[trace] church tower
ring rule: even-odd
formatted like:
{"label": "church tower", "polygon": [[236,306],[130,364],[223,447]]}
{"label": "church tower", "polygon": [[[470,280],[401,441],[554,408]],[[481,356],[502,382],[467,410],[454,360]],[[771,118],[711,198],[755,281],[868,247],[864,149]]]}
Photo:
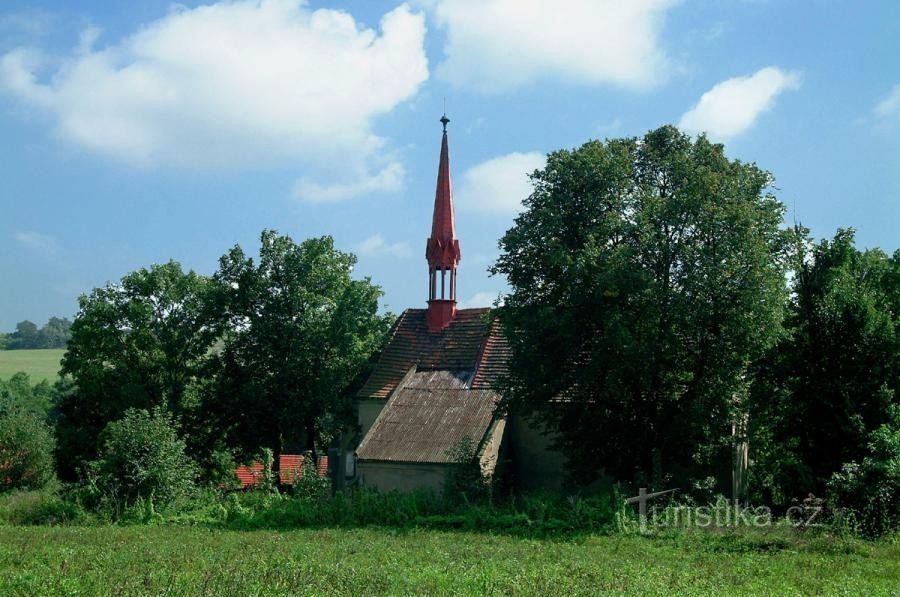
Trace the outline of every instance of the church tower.
{"label": "church tower", "polygon": [[456,270],[461,257],[459,243],[455,235],[455,225],[450,172],[447,127],[449,120],[445,113],[440,120],[443,126],[431,236],[427,239],[426,250],[426,258],[429,270],[429,293],[427,319],[429,330],[433,332],[445,329],[456,315]]}

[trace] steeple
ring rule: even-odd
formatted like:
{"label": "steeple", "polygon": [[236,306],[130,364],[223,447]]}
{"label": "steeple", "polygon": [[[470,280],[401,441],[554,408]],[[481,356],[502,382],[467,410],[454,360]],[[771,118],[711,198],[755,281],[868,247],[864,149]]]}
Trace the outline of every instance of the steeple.
{"label": "steeple", "polygon": [[439,163],[431,234],[426,243],[426,258],[429,268],[428,326],[431,331],[438,331],[446,327],[456,314],[456,269],[461,257],[458,241],[456,237],[450,172],[447,127],[449,120],[445,113],[440,120],[443,126],[443,132]]}

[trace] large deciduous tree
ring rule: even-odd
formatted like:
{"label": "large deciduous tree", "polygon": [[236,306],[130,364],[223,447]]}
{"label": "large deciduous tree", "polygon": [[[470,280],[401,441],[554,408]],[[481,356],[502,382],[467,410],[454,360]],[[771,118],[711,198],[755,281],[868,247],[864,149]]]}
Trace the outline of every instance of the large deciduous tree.
{"label": "large deciduous tree", "polygon": [[71,375],[78,389],[64,395],[59,405],[58,438],[58,457],[61,475],[69,479],[75,475],[77,466],[97,454],[99,433],[111,422],[119,419],[129,408],[148,409],[162,407],[178,416],[190,418],[198,404],[196,385],[210,376],[204,368],[209,364],[211,349],[219,336],[218,320],[210,310],[212,286],[210,280],[193,272],[184,272],[177,262],[170,262],[129,273],[119,282],[96,289],[79,299],[80,309],[71,328],[72,336],[62,363],[62,373]]}
{"label": "large deciduous tree", "polygon": [[286,444],[315,451],[348,423],[353,407],[346,390],[385,337],[391,318],[378,314],[378,301],[383,292],[368,279],[352,279],[355,256],[336,250],[331,237],[309,239],[299,244],[273,231],[262,233],[258,264],[237,246],[222,258],[216,278],[225,298],[229,332],[221,355],[222,373],[210,412],[217,412],[231,444],[238,446],[245,457],[267,448],[273,451],[275,468]]}
{"label": "large deciduous tree", "polygon": [[550,153],[545,169],[533,173],[534,193],[524,201],[524,210],[500,241],[501,254],[491,271],[505,275],[512,289],[498,313],[512,348],[510,374],[503,384],[504,403],[558,432],[557,443],[568,455],[572,471],[582,483],[606,474],[623,481],[652,484],[684,483],[729,472],[732,423],[739,419],[747,366],[776,340],[785,298],[782,219],[784,206],[771,194],[773,176],[753,165],[727,159],[721,146],[702,136],[694,140],[668,125],[639,138],[589,142],[579,148]]}

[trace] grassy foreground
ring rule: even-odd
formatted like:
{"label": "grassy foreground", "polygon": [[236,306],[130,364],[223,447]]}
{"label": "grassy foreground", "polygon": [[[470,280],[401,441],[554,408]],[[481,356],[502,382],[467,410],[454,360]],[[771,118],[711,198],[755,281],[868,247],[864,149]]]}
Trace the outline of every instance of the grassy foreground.
{"label": "grassy foreground", "polygon": [[33,350],[0,350],[0,379],[6,380],[16,373],[22,371],[27,372],[33,384],[45,380],[53,382],[57,379],[61,360],[65,352],[65,349],[35,349]]}
{"label": "grassy foreground", "polygon": [[893,543],[796,541],[789,544],[730,536],[675,535],[655,538],[616,535],[563,539],[530,539],[476,533],[371,529],[270,531],[228,531],[189,527],[0,527],[0,594],[160,594],[260,594],[487,593],[561,594],[609,592],[651,593],[888,594],[900,588],[900,545]]}

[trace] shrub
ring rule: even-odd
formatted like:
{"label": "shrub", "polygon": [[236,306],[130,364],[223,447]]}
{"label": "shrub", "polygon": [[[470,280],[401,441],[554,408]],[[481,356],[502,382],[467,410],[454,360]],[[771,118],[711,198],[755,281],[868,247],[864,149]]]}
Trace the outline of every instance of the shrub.
{"label": "shrub", "polygon": [[853,462],[845,464],[840,471],[834,474],[828,485],[830,507],[841,520],[854,520],[861,532],[868,536],[880,536],[900,529],[900,407],[894,407],[890,424],[883,425],[870,435],[869,454],[859,463]]}
{"label": "shrub", "polygon": [[52,430],[39,415],[18,406],[12,406],[0,412],[0,492],[4,489],[20,488],[33,489],[42,487],[54,479],[53,453],[55,445]]}
{"label": "shrub", "polygon": [[89,484],[95,488],[101,499],[112,509],[114,517],[119,517],[141,500],[143,509],[163,508],[191,494],[195,488],[195,480],[198,473],[196,465],[185,453],[185,442],[178,437],[174,423],[170,416],[160,408],[152,411],[129,409],[121,420],[109,424],[100,437],[101,448],[98,460],[90,463],[87,471]]}
{"label": "shrub", "polygon": [[45,488],[40,490],[19,490],[10,492],[0,497],[0,523],[15,525],[35,525],[60,524],[78,522],[86,522],[90,519],[86,512],[77,504],[63,499],[53,490]]}
{"label": "shrub", "polygon": [[490,481],[483,476],[478,459],[478,446],[469,436],[465,436],[447,451],[447,456],[450,461],[445,480],[444,497],[451,502],[469,503],[481,501],[490,496]]}
{"label": "shrub", "polygon": [[302,464],[297,471],[293,471],[293,477],[292,494],[297,497],[309,502],[321,502],[328,499],[330,495],[331,483],[329,476],[321,476],[318,471],[315,460],[311,455],[303,455]]}

